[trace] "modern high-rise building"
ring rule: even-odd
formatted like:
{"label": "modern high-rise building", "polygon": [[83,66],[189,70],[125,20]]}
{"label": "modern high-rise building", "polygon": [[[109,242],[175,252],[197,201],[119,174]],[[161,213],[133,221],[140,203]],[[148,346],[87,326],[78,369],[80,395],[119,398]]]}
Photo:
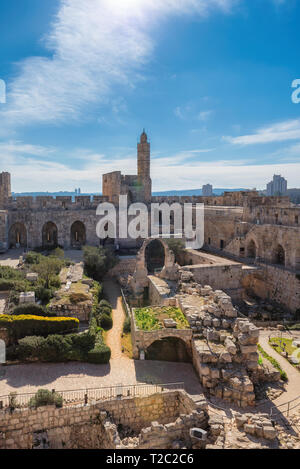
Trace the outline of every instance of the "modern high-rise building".
{"label": "modern high-rise building", "polygon": [[287,191],[287,180],[283,177],[280,175],[274,175],[272,181],[267,184],[266,188],[267,196],[279,196],[286,195]]}
{"label": "modern high-rise building", "polygon": [[202,196],[212,196],[213,194],[213,186],[211,184],[207,184],[202,186]]}

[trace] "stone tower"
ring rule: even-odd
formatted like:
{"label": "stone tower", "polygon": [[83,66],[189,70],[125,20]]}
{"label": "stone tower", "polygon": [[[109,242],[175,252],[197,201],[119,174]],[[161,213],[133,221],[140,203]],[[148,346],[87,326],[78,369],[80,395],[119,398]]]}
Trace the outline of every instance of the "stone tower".
{"label": "stone tower", "polygon": [[144,130],[140,137],[140,141],[137,146],[138,180],[140,187],[141,196],[141,200],[147,203],[151,203],[152,189],[152,183],[150,175],[150,144],[147,139],[147,135]]}
{"label": "stone tower", "polygon": [[5,206],[8,202],[8,201],[11,196],[11,177],[10,173],[6,172],[2,172],[1,174],[0,172],[0,209],[5,207]]}

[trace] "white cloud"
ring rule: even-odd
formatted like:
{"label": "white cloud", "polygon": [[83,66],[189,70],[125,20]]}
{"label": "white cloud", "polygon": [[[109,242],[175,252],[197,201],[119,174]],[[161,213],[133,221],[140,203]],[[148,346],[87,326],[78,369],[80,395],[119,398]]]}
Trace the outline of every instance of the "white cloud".
{"label": "white cloud", "polygon": [[154,0],[90,0],[86,2],[79,0],[61,0],[58,13],[45,40],[52,57],[30,57],[19,64],[19,74],[8,86],[7,104],[0,114],[0,119],[10,124],[28,124],[38,122],[56,123],[81,117],[87,106],[106,102],[112,90],[112,86],[116,83],[134,87],[142,66],[150,57],[154,46],[151,30],[152,23],[174,14],[191,14],[205,16],[217,9],[227,13],[238,0],[165,0],[161,2]]}
{"label": "white cloud", "polygon": [[198,118],[198,119],[202,121],[206,121],[210,118],[213,113],[212,109],[207,111],[203,111],[199,113]]}
{"label": "white cloud", "polygon": [[1,161],[5,155],[18,154],[24,155],[23,154],[27,155],[38,156],[48,156],[55,151],[55,149],[37,145],[26,144],[22,142],[18,141],[11,141],[7,142],[0,142],[0,147]]}
{"label": "white cloud", "polygon": [[[101,192],[102,173],[104,173],[121,169],[123,174],[136,174],[136,149],[121,150],[113,160],[106,155],[93,152],[86,149],[79,149],[72,151],[72,158],[56,161],[49,161],[44,158],[39,158],[36,152],[29,156],[21,156],[18,147],[13,152],[5,153],[1,159],[4,169],[12,173],[12,190],[16,192],[72,190],[76,187],[81,187],[82,191],[91,192]],[[288,181],[288,187],[297,187],[300,168],[300,162],[291,163],[283,161],[277,164],[252,165],[250,161],[245,159],[235,160],[224,160],[213,161],[209,159],[205,161],[195,161],[193,157],[196,153],[205,151],[209,152],[210,149],[183,151],[173,155],[153,158],[151,165],[151,173],[154,191],[163,190],[181,190],[201,187],[206,183],[212,183],[214,187],[224,187],[231,188],[238,187],[251,188],[255,186],[264,189],[274,173],[283,175]],[[74,167],[74,156],[79,163],[79,167]],[[55,153],[56,157],[60,154],[60,150],[56,148]]]}
{"label": "white cloud", "polygon": [[298,119],[280,122],[271,126],[258,129],[256,133],[252,134],[235,137],[223,137],[224,140],[236,145],[236,144],[245,145],[259,144],[279,142],[291,140],[300,139],[300,120]]}

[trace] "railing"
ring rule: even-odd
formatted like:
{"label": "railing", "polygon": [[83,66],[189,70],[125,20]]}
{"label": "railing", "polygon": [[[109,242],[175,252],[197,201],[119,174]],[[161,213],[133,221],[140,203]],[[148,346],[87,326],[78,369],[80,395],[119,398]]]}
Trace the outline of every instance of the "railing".
{"label": "railing", "polygon": [[127,302],[123,289],[121,288],[122,301],[123,305],[123,306],[125,310],[126,315],[131,318],[131,310]]}
{"label": "railing", "polygon": [[[91,402],[127,397],[149,396],[149,395],[169,390],[184,390],[184,382],[177,382],[179,383],[152,384],[120,385],[107,387],[58,391],[52,390],[53,394],[55,392],[62,396],[65,405],[78,404],[82,403],[87,404]],[[30,399],[34,397],[36,393],[27,393],[23,394],[11,393],[10,395],[0,396],[0,409],[11,408],[15,407],[24,408],[28,406]]]}

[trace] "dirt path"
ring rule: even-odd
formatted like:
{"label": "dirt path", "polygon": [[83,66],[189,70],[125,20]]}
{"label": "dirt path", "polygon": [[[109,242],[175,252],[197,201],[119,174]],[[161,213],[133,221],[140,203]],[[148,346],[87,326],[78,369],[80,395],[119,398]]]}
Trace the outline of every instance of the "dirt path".
{"label": "dirt path", "polygon": [[126,357],[122,352],[121,339],[121,335],[123,330],[123,326],[125,318],[125,314],[123,308],[120,288],[114,281],[110,280],[106,280],[103,284],[105,294],[108,299],[112,305],[113,309],[112,314],[113,323],[113,327],[107,334],[107,344],[111,349],[111,358],[112,360],[121,358],[126,359]]}

